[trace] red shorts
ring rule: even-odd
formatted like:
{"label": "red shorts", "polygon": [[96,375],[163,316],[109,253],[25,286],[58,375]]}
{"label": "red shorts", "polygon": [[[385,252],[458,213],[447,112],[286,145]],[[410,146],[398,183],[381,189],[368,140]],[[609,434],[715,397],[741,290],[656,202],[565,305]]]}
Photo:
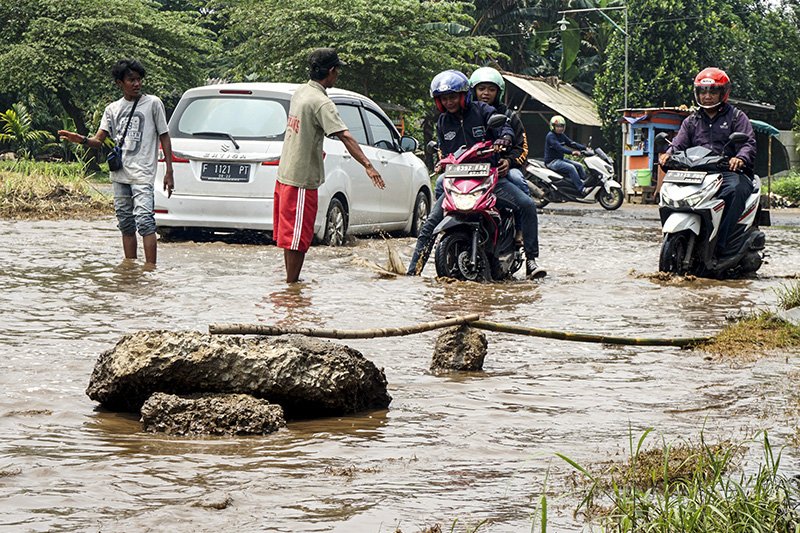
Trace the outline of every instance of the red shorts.
{"label": "red shorts", "polygon": [[274,193],[273,228],[273,238],[280,248],[304,252],[308,250],[312,242],[314,226],[318,205],[318,191],[314,189],[306,189],[284,184],[276,181]]}

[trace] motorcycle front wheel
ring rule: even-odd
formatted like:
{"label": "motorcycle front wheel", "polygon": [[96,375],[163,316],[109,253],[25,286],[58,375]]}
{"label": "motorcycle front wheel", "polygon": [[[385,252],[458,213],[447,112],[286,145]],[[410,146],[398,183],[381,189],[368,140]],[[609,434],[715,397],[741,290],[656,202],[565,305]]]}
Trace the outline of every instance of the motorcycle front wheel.
{"label": "motorcycle front wheel", "polygon": [[662,244],[659,261],[659,271],[681,275],[686,274],[683,265],[686,254],[688,243],[688,236],[685,231],[678,233],[670,233],[665,235]]}
{"label": "motorcycle front wheel", "polygon": [[598,200],[601,206],[607,210],[615,210],[619,208],[623,201],[623,194],[621,188],[612,188],[610,191],[602,190],[598,196]]}
{"label": "motorcycle front wheel", "polygon": [[485,258],[479,252],[475,266],[471,264],[472,236],[466,232],[456,232],[444,236],[437,245],[435,252],[435,263],[437,276],[469,281],[475,281],[483,278],[486,265]]}

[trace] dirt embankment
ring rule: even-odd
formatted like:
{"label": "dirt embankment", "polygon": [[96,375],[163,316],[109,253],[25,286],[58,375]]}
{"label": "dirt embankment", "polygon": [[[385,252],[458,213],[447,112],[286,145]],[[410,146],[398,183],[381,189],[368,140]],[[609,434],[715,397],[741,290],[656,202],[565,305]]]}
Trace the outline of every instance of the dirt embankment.
{"label": "dirt embankment", "polygon": [[33,180],[29,183],[20,183],[17,176],[0,172],[0,218],[11,219],[72,219],[104,217],[113,214],[112,200],[97,187],[87,181],[72,183],[63,183],[53,180],[43,183],[39,180]]}

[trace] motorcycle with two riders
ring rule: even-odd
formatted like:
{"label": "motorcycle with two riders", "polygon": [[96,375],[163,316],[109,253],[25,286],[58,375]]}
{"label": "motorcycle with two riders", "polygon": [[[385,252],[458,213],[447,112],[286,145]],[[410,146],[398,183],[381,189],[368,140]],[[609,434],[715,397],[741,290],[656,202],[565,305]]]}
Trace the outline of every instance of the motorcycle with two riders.
{"label": "motorcycle with two riders", "polygon": [[[499,179],[498,169],[493,163],[494,150],[492,141],[474,143],[470,148],[463,147],[438,161],[443,170],[444,218],[434,231],[434,236],[440,236],[434,250],[437,276],[469,281],[495,281],[511,278],[524,264],[523,248],[515,239],[514,219],[512,209],[498,208],[494,191]],[[506,121],[506,115],[495,114],[488,120],[488,128],[494,128]],[[433,142],[428,145],[428,150],[434,150],[437,145]]]}

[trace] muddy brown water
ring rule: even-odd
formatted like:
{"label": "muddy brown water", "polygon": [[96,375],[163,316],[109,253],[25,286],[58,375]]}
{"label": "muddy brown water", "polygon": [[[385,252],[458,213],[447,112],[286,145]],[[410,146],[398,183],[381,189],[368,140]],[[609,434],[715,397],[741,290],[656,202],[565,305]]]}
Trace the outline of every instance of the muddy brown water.
{"label": "muddy brown water", "polygon": [[[142,329],[205,329],[210,322],[250,322],[349,329],[406,325],[474,311],[492,321],[579,332],[652,337],[715,334],[727,314],[774,305],[774,290],[798,272],[800,217],[772,215],[778,226],[766,229],[770,258],[755,280],[666,283],[635,275],[656,271],[660,234],[653,207],[626,206],[612,214],[599,208],[547,210],[541,217],[542,263],[551,273],[543,283],[518,282],[488,285],[437,282],[431,262],[422,278],[380,279],[354,257],[385,263],[387,246],[382,239],[362,239],[340,249],[313,247],[304,270],[305,283],[289,289],[282,281],[282,255],[274,246],[205,242],[162,243],[157,272],[119,262],[120,242],[112,220],[0,222],[0,513],[0,529],[13,531],[261,531],[413,532],[437,522],[458,532],[489,518],[480,532],[530,532],[541,490],[547,485],[550,531],[589,531],[589,527],[571,515],[577,501],[566,478],[571,469],[553,454],[560,452],[585,465],[625,455],[629,436],[653,426],[652,446],[681,438],[740,439],[766,428],[777,445],[788,443],[797,422],[786,406],[796,355],[780,354],[741,367],[707,360],[701,354],[672,348],[626,347],[566,342],[487,332],[490,347],[483,373],[435,377],[428,370],[436,332],[399,338],[347,341],[385,370],[393,400],[388,410],[349,417],[289,423],[287,429],[263,438],[174,439],[143,433],[136,418],[101,411],[83,394],[96,358],[126,333]],[[785,451],[783,467],[794,473],[799,451],[790,445]],[[414,241],[407,238],[391,240],[407,261]]]}

